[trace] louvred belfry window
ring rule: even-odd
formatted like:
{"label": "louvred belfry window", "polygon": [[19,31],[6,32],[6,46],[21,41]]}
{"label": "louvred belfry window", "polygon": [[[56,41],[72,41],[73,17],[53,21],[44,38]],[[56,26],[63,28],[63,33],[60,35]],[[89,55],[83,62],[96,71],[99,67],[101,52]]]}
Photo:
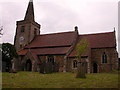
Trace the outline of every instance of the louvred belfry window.
{"label": "louvred belfry window", "polygon": [[25,26],[21,26],[21,32],[24,32],[25,30]]}

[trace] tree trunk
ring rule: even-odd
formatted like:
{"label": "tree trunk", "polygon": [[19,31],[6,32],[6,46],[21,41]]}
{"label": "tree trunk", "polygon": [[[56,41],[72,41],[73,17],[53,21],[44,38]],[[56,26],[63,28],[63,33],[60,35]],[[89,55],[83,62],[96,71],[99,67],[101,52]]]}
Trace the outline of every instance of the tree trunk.
{"label": "tree trunk", "polygon": [[85,73],[85,63],[83,62],[78,62],[77,72],[76,77],[77,78],[86,78]]}

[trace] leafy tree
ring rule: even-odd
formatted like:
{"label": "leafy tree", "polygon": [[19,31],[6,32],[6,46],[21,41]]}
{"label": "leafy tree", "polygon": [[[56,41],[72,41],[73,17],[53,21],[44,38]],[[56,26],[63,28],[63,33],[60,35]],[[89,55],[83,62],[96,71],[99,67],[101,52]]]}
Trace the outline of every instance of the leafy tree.
{"label": "leafy tree", "polygon": [[86,39],[82,39],[79,43],[78,45],[77,43],[76,50],[77,54],[78,64],[77,71],[76,78],[86,78],[85,73],[85,63],[84,59],[83,61],[81,57],[83,53],[84,55],[87,51],[89,45]]}
{"label": "leafy tree", "polygon": [[9,43],[3,43],[2,46],[2,50],[1,48],[2,54],[2,61],[6,62],[7,64],[8,69],[10,69],[11,65],[11,61],[13,58],[17,58],[18,56],[15,48],[14,45],[13,45]]}
{"label": "leafy tree", "polygon": [[1,26],[0,29],[0,37],[4,34],[2,33],[3,31],[3,26]]}
{"label": "leafy tree", "polygon": [[2,71],[2,44],[0,44],[0,71]]}
{"label": "leafy tree", "polygon": [[16,52],[16,50],[14,46],[15,45],[13,45],[9,43],[3,43],[2,46],[2,59],[4,60],[8,60],[6,59],[11,60],[14,58],[17,58],[18,56]]}

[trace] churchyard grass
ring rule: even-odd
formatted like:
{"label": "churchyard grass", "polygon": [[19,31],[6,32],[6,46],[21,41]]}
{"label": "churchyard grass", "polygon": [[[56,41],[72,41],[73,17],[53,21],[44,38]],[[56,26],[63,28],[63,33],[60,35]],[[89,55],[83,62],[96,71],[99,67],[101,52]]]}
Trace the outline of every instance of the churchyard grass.
{"label": "churchyard grass", "polygon": [[118,74],[116,73],[93,73],[85,75],[88,77],[85,79],[75,78],[75,73],[62,72],[56,73],[46,74],[42,74],[38,72],[21,72],[13,73],[3,72],[2,75],[2,87],[5,88],[118,88]]}

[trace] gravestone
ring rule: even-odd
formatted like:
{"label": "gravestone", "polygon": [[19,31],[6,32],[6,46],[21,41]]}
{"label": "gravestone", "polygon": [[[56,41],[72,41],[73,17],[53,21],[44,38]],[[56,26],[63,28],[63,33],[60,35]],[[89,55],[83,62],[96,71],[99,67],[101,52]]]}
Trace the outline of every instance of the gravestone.
{"label": "gravestone", "polygon": [[53,67],[52,69],[52,63],[51,62],[47,62],[46,65],[46,67],[45,72],[48,73],[52,73],[53,69],[52,71]]}
{"label": "gravestone", "polygon": [[40,73],[44,73],[44,71],[45,63],[43,62],[41,62],[40,67]]}

